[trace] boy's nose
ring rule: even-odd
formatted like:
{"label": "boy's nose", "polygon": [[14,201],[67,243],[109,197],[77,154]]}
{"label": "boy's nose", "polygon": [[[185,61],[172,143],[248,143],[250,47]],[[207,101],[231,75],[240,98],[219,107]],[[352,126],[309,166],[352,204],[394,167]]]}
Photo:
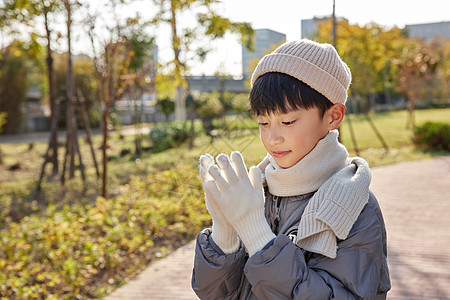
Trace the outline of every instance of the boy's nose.
{"label": "boy's nose", "polygon": [[267,140],[270,145],[276,145],[281,144],[284,140],[284,139],[280,133],[276,130],[270,130]]}

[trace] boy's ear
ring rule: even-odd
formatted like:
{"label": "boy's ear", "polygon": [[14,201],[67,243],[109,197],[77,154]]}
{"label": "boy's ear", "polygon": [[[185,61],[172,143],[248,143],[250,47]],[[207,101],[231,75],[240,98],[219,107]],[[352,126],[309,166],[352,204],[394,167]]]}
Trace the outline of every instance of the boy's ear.
{"label": "boy's ear", "polygon": [[345,105],[338,103],[336,103],[329,108],[326,113],[327,117],[328,127],[329,130],[333,130],[337,128],[341,123],[342,122],[345,115],[346,109]]}

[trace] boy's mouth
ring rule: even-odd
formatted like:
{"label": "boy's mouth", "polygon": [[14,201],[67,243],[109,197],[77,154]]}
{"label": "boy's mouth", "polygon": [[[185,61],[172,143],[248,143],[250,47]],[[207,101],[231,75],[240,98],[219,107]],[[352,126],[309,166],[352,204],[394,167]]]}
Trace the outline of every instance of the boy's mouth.
{"label": "boy's mouth", "polygon": [[292,151],[272,151],[272,154],[274,158],[281,158],[285,156],[291,152]]}

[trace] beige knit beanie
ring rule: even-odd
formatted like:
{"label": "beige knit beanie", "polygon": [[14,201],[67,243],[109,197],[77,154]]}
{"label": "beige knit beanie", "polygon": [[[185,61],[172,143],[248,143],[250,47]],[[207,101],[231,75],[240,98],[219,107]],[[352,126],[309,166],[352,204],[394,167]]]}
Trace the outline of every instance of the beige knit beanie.
{"label": "beige knit beanie", "polygon": [[252,76],[251,81],[252,86],[257,78],[262,75],[269,72],[278,72],[287,74],[300,80],[322,94],[333,103],[338,103],[345,104],[347,97],[347,93],[351,80],[351,73],[348,67],[339,56],[335,48],[329,44],[322,44],[306,39],[285,43],[280,46],[272,53],[264,56],[259,62]]}

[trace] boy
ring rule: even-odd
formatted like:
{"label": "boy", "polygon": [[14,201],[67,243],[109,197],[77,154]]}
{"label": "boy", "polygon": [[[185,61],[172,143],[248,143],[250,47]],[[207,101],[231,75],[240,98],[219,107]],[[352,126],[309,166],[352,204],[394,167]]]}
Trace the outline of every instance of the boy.
{"label": "boy", "polygon": [[345,147],[338,142],[337,128],[343,120],[348,89],[351,79],[350,70],[331,45],[316,43],[306,39],[283,44],[272,53],[262,58],[251,77],[252,89],[249,96],[251,109],[258,117],[261,139],[269,155],[257,166],[250,168],[248,174],[240,152],[233,152],[229,157],[223,154],[216,157],[217,167],[209,154],[200,157],[200,173],[204,183],[206,205],[213,219],[212,229],[204,229],[197,238],[192,284],[193,289],[201,299],[385,299],[390,286],[387,262],[386,235],[383,218],[375,196],[369,190],[371,175],[367,164],[361,157],[349,158]]}

